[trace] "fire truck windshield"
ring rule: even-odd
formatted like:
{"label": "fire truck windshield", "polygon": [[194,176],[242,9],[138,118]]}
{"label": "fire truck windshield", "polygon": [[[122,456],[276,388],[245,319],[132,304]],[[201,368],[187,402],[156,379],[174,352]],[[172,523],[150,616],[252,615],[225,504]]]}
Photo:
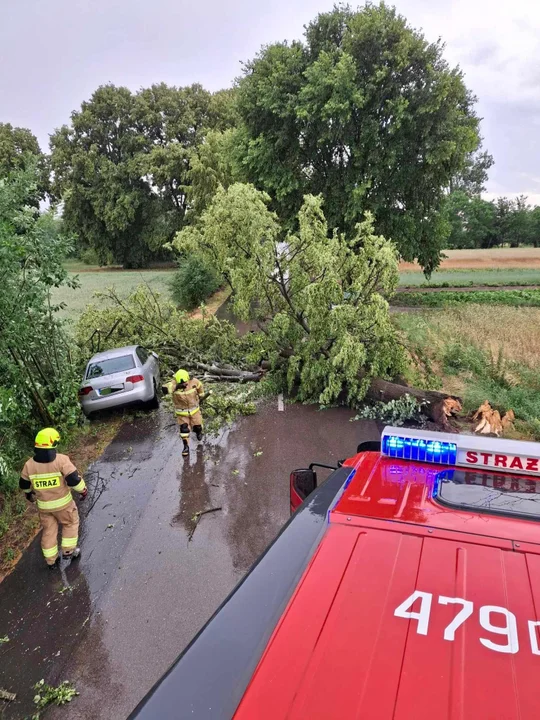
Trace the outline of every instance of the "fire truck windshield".
{"label": "fire truck windshield", "polygon": [[443,504],[462,510],[467,510],[514,517],[521,517],[534,520],[540,519],[540,482],[531,479],[487,472],[473,472],[454,469],[441,472],[434,483],[434,498]]}

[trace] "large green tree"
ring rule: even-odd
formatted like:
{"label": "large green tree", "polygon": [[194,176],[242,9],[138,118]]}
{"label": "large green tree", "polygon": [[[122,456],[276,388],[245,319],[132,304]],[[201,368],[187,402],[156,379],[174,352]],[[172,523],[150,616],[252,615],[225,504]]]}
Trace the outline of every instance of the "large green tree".
{"label": "large green tree", "polygon": [[479,196],[484,192],[488,177],[489,169],[494,165],[494,158],[490,153],[482,149],[481,144],[476,151],[468,154],[465,161],[464,167],[451,179],[449,188],[450,192],[459,191],[465,192],[468,196]]}
{"label": "large green tree", "polygon": [[442,42],[430,43],[390,7],[368,5],[356,13],[344,5],[320,16],[306,28],[305,41],[270,45],[245,66],[245,73],[240,82],[238,108],[243,124],[243,167],[247,178],[272,197],[272,206],[292,228],[306,193],[324,196],[328,225],[352,236],[365,211],[373,212],[376,230],[395,241],[402,256],[408,260],[417,259],[428,273],[435,268],[450,229],[441,208],[445,190],[464,167],[467,157],[479,147],[478,120],[474,110],[475,99],[465,86],[461,71],[445,62]]}
{"label": "large green tree", "polygon": [[32,168],[36,170],[34,189],[34,197],[28,199],[35,205],[39,199],[44,198],[49,186],[49,170],[47,160],[40,147],[37,139],[33,133],[27,129],[13,126],[9,123],[0,123],[0,178],[4,178],[16,171],[22,171]]}
{"label": "large green tree", "polygon": [[451,226],[451,233],[447,242],[447,248],[490,248],[498,243],[496,218],[497,214],[494,203],[487,201],[476,195],[470,196],[463,190],[457,190],[449,195],[446,204],[446,209]]}
{"label": "large green tree", "polygon": [[51,299],[51,289],[69,281],[61,262],[69,248],[69,241],[58,233],[52,213],[41,214],[32,204],[40,179],[39,171],[30,165],[23,170],[14,170],[8,178],[0,179],[0,359],[0,489],[7,484],[10,474],[10,462],[23,445],[19,442],[25,434],[32,436],[41,425],[68,424],[75,421],[79,414],[76,391],[78,379],[71,349],[56,316],[56,308]]}
{"label": "large green tree", "polygon": [[211,94],[198,85],[178,89],[160,84],[134,93],[125,88],[108,85],[98,88],[89,101],[82,104],[81,110],[72,114],[71,125],[60,128],[51,138],[52,164],[55,176],[55,193],[64,202],[64,216],[67,228],[77,233],[83,246],[94,247],[103,262],[109,256],[126,267],[143,267],[174,235],[184,222],[188,207],[186,193],[190,183],[191,156],[211,128],[225,129],[232,118],[231,99],[226,93]]}

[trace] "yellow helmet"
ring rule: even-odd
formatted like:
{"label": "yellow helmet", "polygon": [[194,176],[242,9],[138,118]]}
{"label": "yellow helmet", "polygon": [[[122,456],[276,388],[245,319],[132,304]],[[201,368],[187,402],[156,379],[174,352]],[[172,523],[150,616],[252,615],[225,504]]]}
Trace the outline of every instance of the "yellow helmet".
{"label": "yellow helmet", "polygon": [[183,369],[179,369],[176,373],[174,377],[176,381],[178,384],[182,383],[186,383],[190,381],[190,376],[188,372]]}
{"label": "yellow helmet", "polygon": [[35,438],[35,447],[38,448],[48,449],[52,449],[56,447],[60,441],[60,435],[56,429],[52,428],[46,428],[39,431]]}

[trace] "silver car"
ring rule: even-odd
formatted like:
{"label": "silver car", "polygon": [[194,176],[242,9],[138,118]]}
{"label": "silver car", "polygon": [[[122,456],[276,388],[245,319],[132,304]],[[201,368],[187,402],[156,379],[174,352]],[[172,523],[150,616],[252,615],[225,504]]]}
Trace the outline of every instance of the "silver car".
{"label": "silver car", "polygon": [[83,382],[78,393],[83,412],[87,416],[97,411],[137,403],[145,403],[150,409],[159,407],[160,375],[158,356],[142,347],[135,345],[107,351],[94,355],[87,365]]}

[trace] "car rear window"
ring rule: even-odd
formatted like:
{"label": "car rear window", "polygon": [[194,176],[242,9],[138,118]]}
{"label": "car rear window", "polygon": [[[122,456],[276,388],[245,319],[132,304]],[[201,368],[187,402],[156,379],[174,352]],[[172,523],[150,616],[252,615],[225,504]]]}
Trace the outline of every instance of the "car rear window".
{"label": "car rear window", "polygon": [[106,376],[135,368],[135,363],[132,355],[125,355],[92,363],[89,365],[86,378],[89,379]]}
{"label": "car rear window", "polygon": [[442,503],[454,508],[499,515],[523,517],[529,519],[540,519],[540,482],[533,479],[510,475],[497,474],[490,472],[472,472],[461,470],[446,470],[438,474],[434,487],[434,497]]}

